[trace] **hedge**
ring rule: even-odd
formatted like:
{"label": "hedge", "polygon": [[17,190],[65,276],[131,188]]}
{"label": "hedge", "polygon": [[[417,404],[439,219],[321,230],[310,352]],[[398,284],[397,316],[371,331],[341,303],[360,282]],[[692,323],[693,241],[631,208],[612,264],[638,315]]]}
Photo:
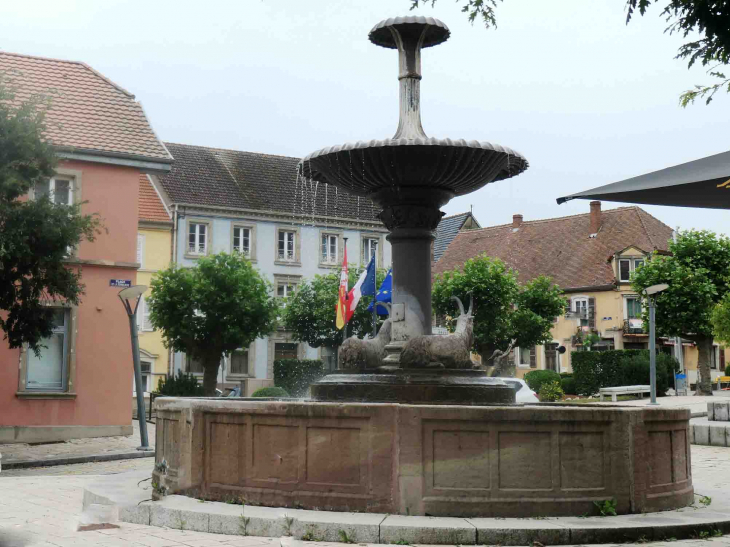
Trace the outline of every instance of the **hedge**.
{"label": "hedge", "polygon": [[289,393],[283,388],[274,386],[275,387],[267,387],[261,388],[255,391],[252,395],[252,397],[289,397]]}
{"label": "hedge", "polygon": [[551,370],[533,370],[524,375],[524,380],[533,392],[534,391],[538,395],[543,384],[552,382],[556,382],[560,383],[561,379],[559,374]]}
{"label": "hedge", "polygon": [[[590,396],[595,394],[603,387],[611,387],[631,385],[648,385],[650,381],[650,375],[649,350],[613,350],[600,352],[572,352],[571,357],[573,372],[577,394]],[[672,368],[675,372],[680,368],[677,360],[667,354],[659,353],[656,358],[657,370],[657,394],[663,396],[673,384],[672,377]]]}
{"label": "hedge", "polygon": [[571,375],[569,376],[564,376],[560,375],[562,376],[561,381],[561,386],[565,395],[577,395],[577,391],[576,382],[575,378]]}
{"label": "hedge", "polygon": [[307,395],[309,389],[309,385],[315,382],[325,375],[325,364],[320,360],[309,360],[283,359],[274,361],[274,375],[275,385],[284,389],[293,397],[303,397]]}
{"label": "hedge", "polygon": [[178,396],[182,397],[189,396],[204,396],[203,386],[199,384],[197,379],[194,375],[183,373],[180,369],[175,376],[167,377],[160,380],[157,390],[154,393],[159,396]]}

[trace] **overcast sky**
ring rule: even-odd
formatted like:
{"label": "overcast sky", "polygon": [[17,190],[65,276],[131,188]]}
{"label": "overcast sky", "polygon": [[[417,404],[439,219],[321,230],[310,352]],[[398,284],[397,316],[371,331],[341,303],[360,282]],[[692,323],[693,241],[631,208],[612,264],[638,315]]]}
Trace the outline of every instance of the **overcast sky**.
{"label": "overcast sky", "polygon": [[[511,222],[512,213],[521,213],[527,221],[587,212],[588,201],[576,200],[558,207],[554,198],[589,188],[727,150],[729,96],[721,95],[709,106],[678,107],[678,94],[695,84],[710,81],[701,68],[688,71],[685,62],[673,58],[683,39],[663,33],[665,22],[659,17],[660,5],[625,26],[624,0],[507,0],[498,6],[498,29],[485,30],[480,22],[470,25],[454,0],[438,0],[435,6],[409,12],[410,0],[311,0],[169,1],[95,0],[67,2],[30,0],[4,3],[0,9],[0,49],[12,52],[83,61],[137,96],[161,139],[166,141],[301,157],[321,147],[356,140],[391,137],[397,127],[398,97],[396,52],[371,45],[366,34],[382,18],[415,13],[437,17],[447,24],[453,33],[447,43],[423,51],[422,122],[428,136],[474,139],[510,146],[528,158],[531,169],[513,180],[498,182],[447,204],[448,215],[472,209],[482,226]],[[697,227],[730,234],[727,211],[644,206],[646,210],[673,227]],[[605,202],[604,209],[622,205]]]}

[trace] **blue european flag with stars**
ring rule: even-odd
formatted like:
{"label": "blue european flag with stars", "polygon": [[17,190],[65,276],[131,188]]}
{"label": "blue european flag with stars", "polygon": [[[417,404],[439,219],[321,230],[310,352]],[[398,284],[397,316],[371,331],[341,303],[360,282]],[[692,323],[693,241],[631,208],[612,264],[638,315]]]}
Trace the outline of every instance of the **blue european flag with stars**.
{"label": "blue european flag with stars", "polygon": [[[383,302],[388,303],[392,302],[392,270],[390,270],[383,281],[376,295],[376,302]],[[387,309],[383,306],[378,306],[377,311],[378,315],[388,315]],[[368,307],[368,311],[372,312],[373,308],[373,303],[371,302]]]}

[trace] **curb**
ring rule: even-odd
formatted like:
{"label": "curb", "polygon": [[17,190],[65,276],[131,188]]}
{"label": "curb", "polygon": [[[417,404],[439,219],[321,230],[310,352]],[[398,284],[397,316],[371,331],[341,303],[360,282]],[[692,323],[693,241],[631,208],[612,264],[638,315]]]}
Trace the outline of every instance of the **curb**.
{"label": "curb", "polygon": [[92,455],[62,457],[37,460],[13,460],[1,461],[2,469],[7,470],[40,467],[45,467],[74,464],[122,460],[155,457],[155,449],[142,451],[136,450],[133,452],[111,453]]}
{"label": "curb", "polygon": [[[237,536],[243,535],[281,538],[281,547],[304,547],[303,541],[324,541],[377,544],[388,543],[403,544],[494,545],[509,546],[528,545],[537,542],[547,545],[575,545],[655,541],[710,537],[716,533],[730,533],[730,511],[725,508],[690,508],[658,513],[620,515],[615,517],[504,518],[506,519],[408,516],[362,513],[353,513],[232,505],[219,502],[205,502],[183,496],[171,495],[158,502],[149,501],[150,486],[141,487],[137,484],[149,474],[141,472],[131,472],[107,477],[101,482],[84,488],[84,510],[114,515],[119,521],[171,529],[188,530]],[[111,506],[105,511],[99,506]]]}

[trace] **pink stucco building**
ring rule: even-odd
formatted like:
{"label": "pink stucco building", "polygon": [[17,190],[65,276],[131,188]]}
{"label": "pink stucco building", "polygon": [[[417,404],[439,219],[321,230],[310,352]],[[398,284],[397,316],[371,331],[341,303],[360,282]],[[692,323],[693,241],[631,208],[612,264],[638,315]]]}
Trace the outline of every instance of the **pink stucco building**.
{"label": "pink stucco building", "polygon": [[127,280],[135,285],[138,266],[136,251],[140,173],[166,172],[173,159],[154,133],[140,105],[132,95],[83,63],[56,60],[0,52],[0,75],[16,89],[16,102],[36,94],[48,95],[52,100],[47,115],[47,137],[55,146],[61,159],[56,177],[37,186],[34,192],[52,192],[54,200],[69,203],[85,202],[82,208],[85,213],[99,213],[106,228],[94,242],[83,242],[68,261],[68,267],[81,269],[85,292],[78,307],[58,307],[56,328],[40,357],[29,351],[10,350],[5,342],[0,345],[0,442],[38,442],[80,437],[131,434],[131,395],[133,373],[128,319],[117,296],[119,288],[110,284],[112,280]]}

